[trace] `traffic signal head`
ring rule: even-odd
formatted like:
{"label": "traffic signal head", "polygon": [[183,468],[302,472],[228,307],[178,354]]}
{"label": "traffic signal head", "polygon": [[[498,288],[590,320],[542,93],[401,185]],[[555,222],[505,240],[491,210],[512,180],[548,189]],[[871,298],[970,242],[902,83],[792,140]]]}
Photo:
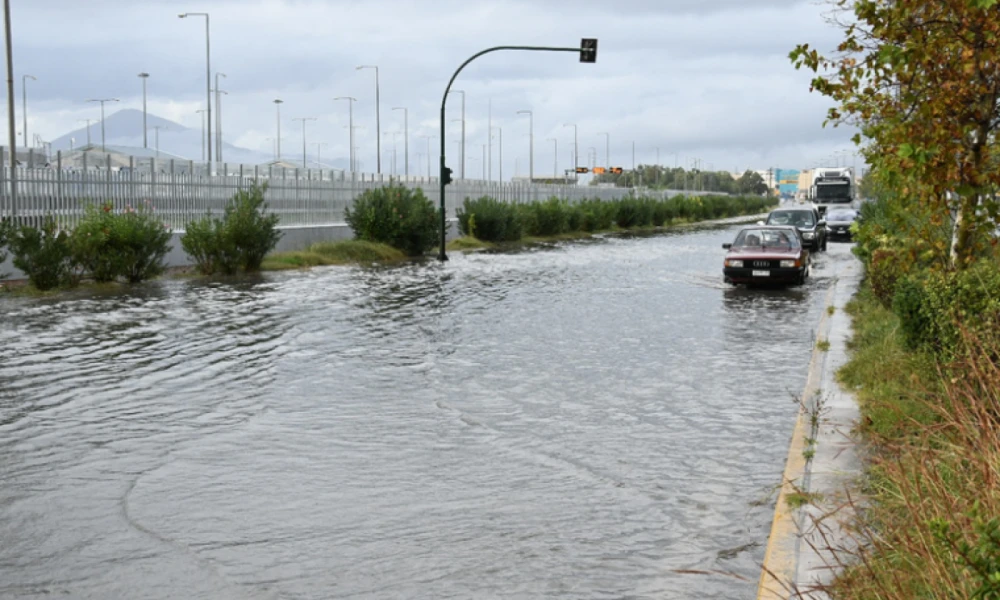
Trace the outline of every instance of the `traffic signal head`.
{"label": "traffic signal head", "polygon": [[585,167],[576,167],[575,172],[579,174],[585,174],[589,172],[589,168]]}
{"label": "traffic signal head", "polygon": [[612,168],[612,173],[615,174],[621,174],[623,173],[623,169],[620,167],[616,167]]}
{"label": "traffic signal head", "polygon": [[580,55],[580,63],[595,63],[597,54],[597,39],[593,38],[584,38],[581,40]]}
{"label": "traffic signal head", "polygon": [[448,185],[448,184],[452,183],[452,169],[447,167],[443,167],[442,174],[442,181],[444,185]]}
{"label": "traffic signal head", "polygon": [[606,170],[604,167],[594,167],[592,171],[595,174],[605,174]]}

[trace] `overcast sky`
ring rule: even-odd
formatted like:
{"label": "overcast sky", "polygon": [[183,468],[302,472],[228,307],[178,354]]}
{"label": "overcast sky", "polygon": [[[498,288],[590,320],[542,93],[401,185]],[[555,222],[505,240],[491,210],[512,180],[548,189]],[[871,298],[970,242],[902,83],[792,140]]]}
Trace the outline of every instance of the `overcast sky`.
{"label": "overcast sky", "polygon": [[[786,56],[797,43],[833,48],[842,35],[823,20],[824,6],[810,0],[488,0],[473,2],[462,0],[12,0],[17,129],[21,130],[21,74],[35,75],[28,83],[29,131],[50,140],[80,126],[80,119],[99,118],[99,106],[85,102],[89,97],[120,97],[120,108],[141,108],[140,71],[148,72],[148,111],[197,129],[205,99],[205,31],[203,18],[178,19],[181,12],[208,12],[211,16],[211,68],[226,74],[223,130],[229,143],[269,152],[276,127],[274,98],[282,98],[282,152],[301,152],[301,124],[294,117],[317,117],[307,125],[309,142],[324,142],[323,157],[348,157],[347,101],[333,101],[335,96],[354,96],[359,158],[367,172],[375,165],[375,71],[355,69],[359,65],[379,65],[382,133],[403,130],[403,112],[391,108],[408,107],[411,172],[424,172],[428,134],[436,157],[439,110],[443,89],[456,67],[473,53],[495,44],[577,46],[581,37],[600,38],[597,64],[581,64],[575,54],[510,52],[487,55],[465,68],[453,87],[466,91],[468,176],[481,172],[482,145],[487,143],[487,106],[492,101],[493,126],[502,127],[505,179],[518,167],[525,175],[529,149],[529,119],[516,111],[533,110],[535,175],[553,172],[553,137],[558,140],[560,170],[572,161],[573,123],[578,125],[581,165],[593,146],[604,163],[605,139],[601,132],[610,132],[611,164],[631,168],[633,140],[637,163],[655,163],[657,146],[663,164],[682,164],[696,158],[717,169],[807,168],[850,146],[851,129],[821,126],[830,101],[809,91],[809,73],[795,71]],[[448,163],[455,165],[460,125],[448,123]],[[448,119],[460,117],[460,95],[448,103]],[[392,135],[385,135],[382,152],[392,149]],[[403,160],[403,135],[398,136],[399,161]]]}

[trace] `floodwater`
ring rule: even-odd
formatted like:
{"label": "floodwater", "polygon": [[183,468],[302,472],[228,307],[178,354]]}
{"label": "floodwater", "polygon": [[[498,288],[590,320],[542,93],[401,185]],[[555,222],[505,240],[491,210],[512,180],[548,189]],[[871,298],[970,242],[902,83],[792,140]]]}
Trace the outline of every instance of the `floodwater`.
{"label": "floodwater", "polygon": [[485,253],[393,267],[331,268],[267,275],[253,281],[166,280],[110,291],[79,290],[54,298],[0,297],[0,598],[172,599],[481,598],[753,598],[792,427],[827,287],[839,267],[854,259],[842,243],[819,256],[813,279],[800,289],[750,290],[722,285],[722,243],[733,239],[736,225],[565,243],[513,253]]}

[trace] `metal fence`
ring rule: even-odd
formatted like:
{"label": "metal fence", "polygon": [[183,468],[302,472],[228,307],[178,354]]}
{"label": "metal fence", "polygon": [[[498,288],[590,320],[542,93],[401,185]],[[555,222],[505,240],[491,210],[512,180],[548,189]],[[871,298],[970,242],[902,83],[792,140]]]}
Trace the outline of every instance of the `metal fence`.
{"label": "metal fence", "polygon": [[[11,172],[9,167],[0,167],[0,218],[17,217],[19,221],[38,226],[47,215],[53,216],[62,228],[74,228],[85,213],[85,205],[109,202],[118,210],[146,205],[152,208],[168,226],[181,231],[188,222],[209,213],[221,214],[227,201],[238,191],[245,190],[254,184],[267,184],[265,196],[270,211],[279,215],[281,227],[326,225],[344,223],[344,209],[361,193],[393,183],[413,189],[421,189],[436,206],[440,205],[438,179],[411,177],[405,180],[384,176],[327,170],[279,169],[257,166],[250,169],[241,166],[235,174],[209,175],[178,168],[172,161],[160,168],[154,162],[151,169],[70,169],[53,167],[33,168],[19,167],[16,171],[16,201],[11,194]],[[487,196],[511,203],[533,202],[555,196],[573,201],[594,198],[616,200],[633,193],[629,188],[615,188],[458,180],[446,187],[446,215],[452,218],[465,199]],[[668,196],[683,192],[668,191],[650,194]]]}

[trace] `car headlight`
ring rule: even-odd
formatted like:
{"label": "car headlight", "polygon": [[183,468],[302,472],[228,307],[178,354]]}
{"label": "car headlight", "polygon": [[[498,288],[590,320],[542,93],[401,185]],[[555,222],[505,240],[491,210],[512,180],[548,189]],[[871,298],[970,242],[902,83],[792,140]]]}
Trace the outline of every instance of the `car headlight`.
{"label": "car headlight", "polygon": [[809,240],[813,239],[815,237],[815,233],[813,232],[804,232],[803,234],[803,238]]}
{"label": "car headlight", "polygon": [[781,260],[780,263],[780,267],[785,268],[794,268],[800,266],[799,261],[795,260]]}
{"label": "car headlight", "polygon": [[743,261],[741,260],[726,260],[725,262],[725,266],[729,267],[742,268],[743,266]]}

